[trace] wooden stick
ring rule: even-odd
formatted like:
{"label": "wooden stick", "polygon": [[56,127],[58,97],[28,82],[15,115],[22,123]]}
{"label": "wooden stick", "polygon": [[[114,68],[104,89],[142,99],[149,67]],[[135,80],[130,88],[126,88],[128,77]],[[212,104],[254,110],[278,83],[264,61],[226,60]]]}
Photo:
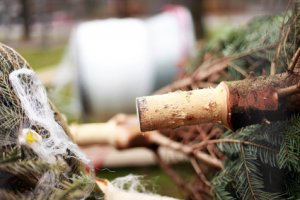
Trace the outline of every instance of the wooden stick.
{"label": "wooden stick", "polygon": [[178,142],[172,140],[162,135],[157,132],[153,131],[154,132],[147,132],[146,137],[148,137],[151,142],[158,144],[161,146],[164,146],[182,153],[187,154],[185,155],[190,156],[192,155],[204,163],[210,166],[218,169],[222,169],[224,168],[223,164],[220,160],[209,155],[201,151],[193,151],[195,150],[191,147]]}
{"label": "wooden stick", "polygon": [[281,97],[285,97],[291,95],[296,94],[300,92],[300,81],[298,84],[285,88],[284,88],[277,90],[278,96]]}
{"label": "wooden stick", "polygon": [[299,61],[300,53],[300,47],[298,47],[298,48],[292,59],[291,63],[289,65],[289,69],[288,67],[289,71],[293,71]]}
{"label": "wooden stick", "polygon": [[211,187],[211,183],[208,181],[201,168],[198,164],[196,159],[192,158],[191,157],[190,161],[193,167],[199,178],[207,187]]}
{"label": "wooden stick", "polygon": [[201,193],[203,192],[207,194],[210,194],[210,189],[206,189],[208,188],[204,186],[199,188],[198,187],[196,188],[192,185],[191,184],[187,184],[185,180],[180,177],[169,165],[162,160],[158,154],[156,154],[156,159],[157,159],[160,166],[168,176],[172,178],[172,179],[176,184],[177,185],[186,191],[190,194],[196,199],[201,200],[203,199],[201,194],[197,191],[197,189],[201,189]]}

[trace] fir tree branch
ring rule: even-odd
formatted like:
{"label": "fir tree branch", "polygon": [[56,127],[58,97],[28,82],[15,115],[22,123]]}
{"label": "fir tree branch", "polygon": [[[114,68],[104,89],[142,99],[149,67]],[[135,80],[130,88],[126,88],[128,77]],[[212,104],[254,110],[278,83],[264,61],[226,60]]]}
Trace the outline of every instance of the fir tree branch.
{"label": "fir tree branch", "polygon": [[212,183],[213,188],[212,188],[214,199],[221,200],[235,200],[238,198],[234,198],[230,192],[230,188],[228,191],[228,186],[233,184],[232,183],[234,182],[234,177],[232,171],[235,168],[233,167],[239,163],[233,162],[232,162],[228,164],[233,166],[227,166],[224,170],[221,171],[213,178]]}
{"label": "fir tree branch", "polygon": [[[15,192],[9,191],[2,189],[0,189],[0,195],[1,199],[10,200],[32,200],[32,195],[30,194],[23,194],[20,192]],[[39,200],[41,200],[40,198]]]}
{"label": "fir tree branch", "polygon": [[275,149],[265,146],[261,144],[253,143],[255,142],[241,140],[233,139],[217,139],[213,140],[210,140],[201,142],[192,146],[193,149],[199,149],[201,150],[208,145],[212,144],[223,143],[238,143],[242,145],[251,145],[260,148],[270,151],[278,153],[279,151]]}
{"label": "fir tree branch", "polygon": [[247,163],[246,159],[243,145],[242,144],[240,145],[241,151],[241,157],[243,161],[242,164],[243,162],[244,167],[244,171],[246,175],[246,177],[250,190],[252,198],[255,200],[257,199],[256,196],[256,195],[252,187],[252,184],[250,178],[249,171],[250,171],[247,165]]}
{"label": "fir tree branch", "polygon": [[79,174],[81,175],[72,175],[74,176],[70,179],[72,180],[66,180],[61,183],[60,186],[61,189],[57,189],[55,193],[52,195],[50,199],[52,200],[61,199],[61,200],[66,199],[81,199],[85,197],[89,194],[90,191],[86,191],[86,188],[89,187],[93,189],[94,188],[90,186],[95,184],[90,178],[89,176],[83,173]]}

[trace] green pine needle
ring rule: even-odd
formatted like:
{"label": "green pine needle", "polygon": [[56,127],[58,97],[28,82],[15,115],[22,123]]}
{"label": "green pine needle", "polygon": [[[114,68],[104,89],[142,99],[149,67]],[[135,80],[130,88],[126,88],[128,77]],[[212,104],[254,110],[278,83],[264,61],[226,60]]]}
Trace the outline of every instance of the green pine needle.
{"label": "green pine needle", "polygon": [[[290,120],[275,122],[271,124],[255,125],[249,126],[236,132],[227,133],[224,138],[218,141],[218,147],[229,157],[226,163],[225,169],[212,180],[214,190],[213,191],[215,199],[221,199],[221,195],[225,195],[226,199],[238,198],[239,199],[294,199],[299,197],[300,175],[300,144],[299,140],[300,132],[300,116],[293,116]],[[284,186],[276,189],[272,188],[272,184],[276,184],[276,181],[280,181]],[[270,169],[266,171],[262,170],[265,168]],[[276,179],[281,177],[281,179]]]}

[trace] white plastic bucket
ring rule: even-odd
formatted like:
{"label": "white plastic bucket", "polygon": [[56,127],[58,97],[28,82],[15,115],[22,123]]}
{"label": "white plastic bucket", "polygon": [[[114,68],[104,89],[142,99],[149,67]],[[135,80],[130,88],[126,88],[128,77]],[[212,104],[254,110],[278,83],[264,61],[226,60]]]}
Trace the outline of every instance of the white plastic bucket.
{"label": "white plastic bucket", "polygon": [[188,58],[193,54],[195,41],[192,23],[192,19],[188,10],[182,7],[176,6],[167,9],[162,13],[147,19],[137,19],[133,18],[125,19],[115,19],[99,20],[81,23],[73,32],[70,42],[69,58],[76,67],[76,88],[78,96],[80,100],[79,105],[83,105],[81,109],[83,113],[105,120],[118,113],[131,113],[135,111],[135,98],[139,96],[147,95],[162,86],[172,81],[175,77],[179,66],[183,60]]}

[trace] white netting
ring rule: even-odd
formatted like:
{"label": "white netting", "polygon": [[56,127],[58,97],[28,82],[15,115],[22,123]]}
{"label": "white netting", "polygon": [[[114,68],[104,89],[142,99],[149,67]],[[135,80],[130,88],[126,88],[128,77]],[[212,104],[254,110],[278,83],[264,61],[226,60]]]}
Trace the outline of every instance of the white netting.
{"label": "white netting", "polygon": [[148,192],[146,188],[145,189],[145,184],[141,176],[132,175],[128,175],[128,176],[117,178],[110,183],[109,182],[105,193],[105,200],[118,200],[122,199],[123,200],[176,200],[176,199],[169,197],[162,196]]}
{"label": "white netting", "polygon": [[[21,68],[10,73],[9,80],[19,100],[27,118],[22,121],[21,129],[19,132],[17,142],[21,145],[25,145],[33,150],[40,160],[44,160],[50,163],[60,162],[62,161],[61,157],[67,158],[71,156],[76,158],[89,167],[91,173],[94,177],[94,170],[89,159],[80,151],[79,147],[70,140],[61,126],[56,122],[54,113],[49,104],[45,89],[32,70],[25,68]],[[105,192],[105,200],[111,200],[175,200],[172,198],[164,197],[147,192],[145,186],[144,182],[141,181],[139,176],[129,175],[129,176],[118,178],[113,181],[112,184],[109,184]],[[59,176],[53,172],[47,171],[41,177],[33,192],[34,197],[41,195],[50,196],[53,191],[53,186],[58,185],[59,183]],[[85,189],[87,196],[90,193],[93,185],[91,183],[91,186]],[[34,127],[41,127],[40,132],[36,128],[34,131]]]}
{"label": "white netting", "polygon": [[[29,121],[23,124],[23,130],[29,129],[34,126],[42,127],[48,133],[43,135],[40,133],[42,137],[41,141],[27,142],[27,146],[31,148],[37,154],[39,158],[50,163],[56,162],[59,156],[67,157],[71,156],[76,158],[89,167],[90,172],[94,177],[94,169],[90,160],[81,151],[77,145],[70,140],[63,129],[55,120],[54,113],[49,104],[46,92],[40,80],[38,80],[35,74],[32,70],[25,68],[21,68],[10,73],[9,78],[10,81],[16,94],[20,100],[22,106]],[[20,133],[18,139],[20,144],[26,145],[25,135]]]}

